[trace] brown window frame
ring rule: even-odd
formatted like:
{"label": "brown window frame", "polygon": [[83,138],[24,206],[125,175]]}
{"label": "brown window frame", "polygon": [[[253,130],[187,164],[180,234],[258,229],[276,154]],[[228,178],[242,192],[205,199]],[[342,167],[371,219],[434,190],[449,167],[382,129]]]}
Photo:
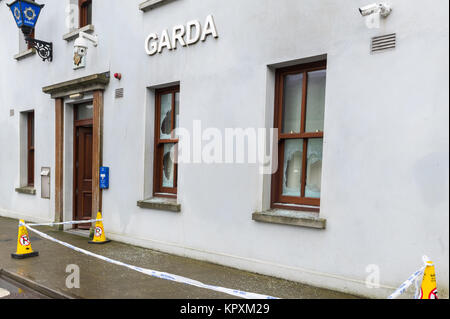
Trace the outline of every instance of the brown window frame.
{"label": "brown window frame", "polygon": [[[287,208],[297,210],[316,212],[320,211],[321,198],[309,198],[305,197],[307,164],[307,149],[309,139],[315,139],[324,138],[324,132],[305,132],[306,124],[307,92],[308,86],[308,72],[327,70],[327,60],[322,61],[299,65],[280,69],[276,71],[275,98],[274,129],[278,129],[278,163],[280,163],[278,169],[272,176],[272,183],[271,200],[272,208]],[[303,73],[303,79],[300,133],[283,133],[283,110],[284,80],[287,75],[299,74]],[[301,197],[284,196],[282,187],[283,183],[284,161],[284,142],[290,139],[303,139],[302,175],[301,186]]]}
{"label": "brown window frame", "polygon": [[[180,85],[170,87],[156,90],[155,93],[155,132],[154,155],[154,176],[153,193],[154,197],[177,198],[178,163],[174,163],[174,187],[168,188],[163,186],[163,170],[164,148],[164,144],[175,144],[175,156],[177,156],[177,150],[179,139],[175,137],[174,133],[175,125],[175,101],[176,93],[180,93]],[[172,94],[172,98],[171,139],[161,139],[160,131],[161,123],[161,96],[166,95],[167,94]]]}
{"label": "brown window frame", "polygon": [[[89,21],[88,13],[88,9],[90,5],[91,9],[91,13],[92,11],[92,0],[79,0],[79,28],[81,28],[92,23],[92,22],[93,21]],[[92,15],[90,18],[92,19]]]}
{"label": "brown window frame", "polygon": [[[35,30],[34,28],[29,36],[30,37],[28,38],[35,39]],[[28,49],[32,49],[33,47],[31,43],[27,42],[27,47]]]}
{"label": "brown window frame", "polygon": [[34,111],[32,111],[27,113],[27,187],[34,187],[34,181],[35,165],[34,161],[35,157],[34,158],[35,152],[35,138],[34,131],[35,120]]}

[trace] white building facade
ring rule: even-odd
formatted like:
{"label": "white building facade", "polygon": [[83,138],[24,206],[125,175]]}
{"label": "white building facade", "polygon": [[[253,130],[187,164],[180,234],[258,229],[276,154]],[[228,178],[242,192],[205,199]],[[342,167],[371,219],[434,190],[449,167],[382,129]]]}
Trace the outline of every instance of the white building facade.
{"label": "white building facade", "polygon": [[[449,265],[449,187],[448,1],[438,0],[426,6],[419,0],[391,0],[392,14],[380,20],[379,28],[369,28],[357,8],[369,3],[357,0],[345,1],[319,0],[145,1],[95,0],[89,1],[45,0],[33,37],[53,44],[53,61],[43,61],[35,50],[28,48],[5,2],[0,3],[0,215],[37,222],[83,220],[103,213],[106,234],[110,239],[281,278],[368,297],[384,298],[420,267],[424,253],[436,263],[439,297],[448,297]],[[252,132],[275,129],[276,159],[262,172],[260,163],[249,161]],[[230,130],[247,130],[244,163],[227,156],[225,136]],[[98,37],[97,47],[88,40],[87,56],[74,55],[74,43],[81,31]],[[168,156],[181,141],[171,130],[179,127],[190,135],[191,151]],[[99,189],[100,167],[109,167],[109,188]],[[390,47],[376,52],[382,35]],[[263,153],[267,154],[272,144],[265,134]],[[221,152],[206,147],[218,140]],[[378,274],[379,288],[367,283]],[[191,160],[172,162],[182,155]]]}

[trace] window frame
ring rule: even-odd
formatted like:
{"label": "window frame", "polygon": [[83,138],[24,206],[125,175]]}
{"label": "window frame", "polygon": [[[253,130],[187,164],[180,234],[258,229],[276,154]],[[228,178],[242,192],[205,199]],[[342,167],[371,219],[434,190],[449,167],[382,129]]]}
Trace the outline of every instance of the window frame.
{"label": "window frame", "polygon": [[[29,36],[30,39],[35,39],[35,29],[33,29],[31,34]],[[33,47],[32,43],[28,42],[27,41],[27,46],[28,50],[33,48]]]}
{"label": "window frame", "polygon": [[[178,164],[174,162],[174,187],[168,188],[163,186],[163,176],[162,176],[164,164],[163,162],[164,158],[164,144],[175,144],[175,156],[177,156],[177,150],[179,139],[174,136],[175,123],[176,119],[175,109],[176,103],[176,94],[180,92],[180,85],[155,90],[155,127],[154,150],[154,172],[153,195],[155,197],[176,198],[178,189]],[[172,94],[172,105],[171,112],[172,110],[171,125],[171,139],[161,139],[160,131],[161,123],[161,97],[167,94]]]}
{"label": "window frame", "polygon": [[[306,132],[306,119],[307,103],[308,81],[308,73],[316,71],[327,70],[327,60],[320,61],[278,69],[276,72],[275,92],[274,128],[278,130],[278,169],[272,176],[271,203],[272,208],[280,208],[316,212],[320,212],[320,206],[321,198],[311,198],[305,197],[305,193],[307,176],[307,153],[308,141],[311,139],[317,139],[324,138],[324,131],[320,132]],[[295,74],[303,74],[302,100],[300,126],[300,133],[283,133],[283,109],[285,76]],[[298,139],[303,140],[302,169],[301,182],[301,192],[300,197],[287,196],[283,195],[284,150],[284,145],[285,141],[290,139]]]}
{"label": "window frame", "polygon": [[[90,24],[92,24],[92,21],[89,21],[88,16],[88,7],[91,6],[91,13],[92,11],[92,0],[80,0],[78,1],[79,11],[79,28],[81,28]],[[92,20],[92,14],[91,16],[91,20]]]}
{"label": "window frame", "polygon": [[35,171],[35,133],[34,135],[35,129],[35,115],[34,111],[27,112],[27,187],[34,187],[35,183],[34,175]]}

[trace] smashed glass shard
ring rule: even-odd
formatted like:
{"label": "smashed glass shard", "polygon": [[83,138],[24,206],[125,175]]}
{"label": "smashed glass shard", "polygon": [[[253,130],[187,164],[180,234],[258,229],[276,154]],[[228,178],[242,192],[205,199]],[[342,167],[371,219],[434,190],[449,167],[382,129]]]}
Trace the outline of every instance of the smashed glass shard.
{"label": "smashed glass shard", "polygon": [[164,145],[163,166],[163,187],[172,188],[174,187],[174,170],[175,168],[173,160],[172,161],[174,149],[175,144],[166,144]]}
{"label": "smashed glass shard", "polygon": [[308,141],[307,164],[306,186],[305,193],[305,197],[310,198],[320,198],[321,192],[322,165],[323,139],[311,139]]}
{"label": "smashed glass shard", "polygon": [[174,126],[175,128],[179,128],[179,115],[180,97],[180,93],[176,92],[178,93],[175,93],[175,126]]}
{"label": "smashed glass shard", "polygon": [[287,196],[300,197],[301,195],[302,164],[303,152],[303,140],[299,139],[293,139],[291,140],[286,140],[285,145],[284,156],[283,189],[283,196]]}
{"label": "smashed glass shard", "polygon": [[171,137],[172,123],[172,94],[166,94],[161,96],[161,117],[160,138],[163,139],[170,139]]}

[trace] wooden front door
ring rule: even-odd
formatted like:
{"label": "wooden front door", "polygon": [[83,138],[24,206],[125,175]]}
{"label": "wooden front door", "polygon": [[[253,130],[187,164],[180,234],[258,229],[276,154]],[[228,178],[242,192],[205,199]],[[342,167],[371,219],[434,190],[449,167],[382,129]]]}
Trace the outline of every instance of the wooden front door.
{"label": "wooden front door", "polygon": [[[76,173],[75,176],[75,220],[90,220],[92,217],[92,170],[93,132],[92,127],[76,127],[77,132],[75,168]],[[82,229],[90,229],[90,224],[83,225],[78,226]]]}
{"label": "wooden front door", "polygon": [[[93,131],[92,120],[89,118],[90,114],[80,112],[86,108],[86,104],[78,107],[75,113],[75,134],[74,139],[75,143],[74,152],[74,219],[79,221],[92,219],[92,203],[93,195],[92,191],[93,181]],[[83,229],[89,229],[92,224],[82,224],[77,227]]]}

